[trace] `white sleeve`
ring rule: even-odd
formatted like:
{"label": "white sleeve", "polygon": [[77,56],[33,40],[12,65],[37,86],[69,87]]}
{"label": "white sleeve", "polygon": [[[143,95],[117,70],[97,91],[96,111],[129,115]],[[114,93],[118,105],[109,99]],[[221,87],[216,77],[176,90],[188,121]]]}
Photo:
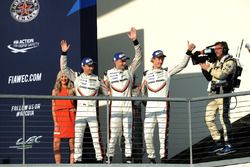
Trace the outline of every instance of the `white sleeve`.
{"label": "white sleeve", "polygon": [[103,80],[101,80],[101,85],[102,93],[106,96],[110,95],[110,87],[108,78],[107,73],[108,72],[105,72]]}
{"label": "white sleeve", "polygon": [[189,60],[190,60],[190,56],[186,55],[185,56],[180,64],[177,65],[171,68],[169,68],[168,72],[169,76],[175,75],[176,74],[183,70],[188,64]]}
{"label": "white sleeve", "polygon": [[147,77],[143,76],[141,86],[141,90],[142,96],[147,96],[147,83],[146,78]]}
{"label": "white sleeve", "polygon": [[129,66],[128,69],[132,72],[130,73],[134,74],[136,70],[140,65],[142,60],[142,53],[140,44],[139,44],[135,46],[134,45],[135,52],[135,56],[132,62]]}
{"label": "white sleeve", "polygon": [[75,72],[71,69],[68,67],[67,62],[67,56],[65,55],[61,55],[60,62],[60,68],[65,75],[72,81],[74,82],[76,78]]}

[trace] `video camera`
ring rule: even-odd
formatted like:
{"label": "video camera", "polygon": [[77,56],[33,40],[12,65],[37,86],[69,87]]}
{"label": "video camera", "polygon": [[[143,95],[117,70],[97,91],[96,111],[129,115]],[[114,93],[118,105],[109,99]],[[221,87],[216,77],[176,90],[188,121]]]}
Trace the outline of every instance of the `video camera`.
{"label": "video camera", "polygon": [[211,63],[215,63],[217,60],[217,56],[216,56],[214,48],[211,47],[215,45],[213,45],[211,46],[205,47],[207,48],[201,51],[198,51],[194,52],[192,56],[191,55],[193,65],[196,65],[200,63],[205,63],[207,61]]}

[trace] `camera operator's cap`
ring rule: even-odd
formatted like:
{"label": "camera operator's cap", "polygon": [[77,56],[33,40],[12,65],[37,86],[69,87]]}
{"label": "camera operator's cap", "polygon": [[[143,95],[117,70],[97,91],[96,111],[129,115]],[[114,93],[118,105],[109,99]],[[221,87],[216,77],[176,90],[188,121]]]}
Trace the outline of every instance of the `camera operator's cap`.
{"label": "camera operator's cap", "polygon": [[117,52],[119,53],[115,53],[114,56],[113,60],[114,62],[118,60],[129,60],[130,58],[126,56],[123,52]]}
{"label": "camera operator's cap", "polygon": [[86,65],[90,65],[90,66],[95,64],[97,64],[93,61],[94,60],[89,57],[86,57],[82,59],[81,64],[82,66]]}
{"label": "camera operator's cap", "polygon": [[166,57],[166,54],[165,56],[162,50],[157,50],[152,53],[152,58],[161,57]]}

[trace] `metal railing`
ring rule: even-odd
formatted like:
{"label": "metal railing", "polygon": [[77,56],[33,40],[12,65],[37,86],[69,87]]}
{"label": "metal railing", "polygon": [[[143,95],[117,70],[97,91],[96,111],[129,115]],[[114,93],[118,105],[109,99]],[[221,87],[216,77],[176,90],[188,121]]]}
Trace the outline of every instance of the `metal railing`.
{"label": "metal railing", "polygon": [[[209,137],[209,133],[204,131],[204,129],[208,129],[206,127],[202,127],[202,131],[198,131],[205,134],[197,137],[193,136],[195,128],[194,126],[196,119],[196,113],[201,112],[205,113],[205,105],[200,106],[200,102],[204,103],[205,101],[210,100],[217,98],[234,97],[246,97],[239,101],[232,103],[242,104],[245,109],[244,110],[245,113],[237,118],[234,122],[236,122],[242,118],[250,114],[250,106],[248,105],[250,101],[249,94],[250,96],[250,91],[244,91],[246,92],[241,92],[219,95],[205,97],[185,98],[169,98],[167,99],[170,103],[174,103],[178,104],[176,108],[171,106],[171,112],[175,112],[172,110],[178,109],[180,103],[187,107],[179,109],[182,110],[187,110],[188,119],[182,122],[186,122],[188,125],[188,145],[183,144],[182,150],[175,155],[171,155],[169,163],[176,163],[174,158],[179,156],[178,155],[182,154],[189,155],[189,161],[190,162],[186,161],[182,164],[188,164],[193,167],[196,163],[207,162],[213,161],[211,159],[203,161],[199,161],[196,157],[197,151],[194,155],[194,145]],[[0,113],[7,112],[3,116],[9,112],[9,107],[14,104],[7,104],[7,100],[11,99],[14,100],[22,100],[22,106],[25,106],[29,100],[50,100],[54,99],[59,100],[90,100],[105,101],[106,105],[104,106],[106,111],[106,140],[106,145],[110,144],[109,143],[109,117],[110,117],[109,113],[110,107],[109,105],[110,101],[166,101],[167,98],[158,98],[136,97],[111,97],[107,96],[89,97],[67,96],[59,96],[37,95],[15,95],[0,94],[0,98],[2,102],[0,108]],[[22,149],[22,164],[26,164],[27,154],[27,150],[25,149],[27,146],[25,141],[26,137],[27,130],[26,125],[27,124],[25,111],[25,107],[21,107],[22,117],[22,147],[18,149]],[[249,152],[235,155],[236,158],[246,157],[243,155],[249,155]],[[232,157],[220,158],[215,158],[215,160],[232,159],[235,157],[231,156]],[[49,108],[52,107],[46,102],[48,108],[43,112],[51,112]],[[0,133],[5,128],[3,124],[0,124]],[[4,153],[0,151],[0,158],[5,156],[2,154],[8,154],[8,152]],[[4,143],[0,143],[0,147],[4,147]],[[236,110],[241,108],[237,107],[236,106]],[[53,121],[51,116],[50,122]],[[182,111],[179,113],[183,113],[186,111]],[[246,145],[250,144],[250,140]],[[189,151],[185,154],[185,151],[187,152],[187,148]],[[199,120],[201,119],[199,113]],[[197,126],[201,126],[198,123]],[[178,157],[177,160],[181,160]],[[149,162],[145,160],[144,162]],[[250,134],[250,131],[247,133]],[[53,153],[53,150],[50,151]],[[198,105],[199,107],[195,107]],[[141,110],[144,111],[144,109]],[[170,130],[171,133],[171,127]],[[173,161],[170,160],[173,159]]]}

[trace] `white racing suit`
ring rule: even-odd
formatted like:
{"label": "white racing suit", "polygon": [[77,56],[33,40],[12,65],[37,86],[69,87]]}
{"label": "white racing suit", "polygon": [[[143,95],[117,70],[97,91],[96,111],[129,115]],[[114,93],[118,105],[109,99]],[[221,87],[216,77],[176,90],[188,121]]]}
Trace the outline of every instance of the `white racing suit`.
{"label": "white racing suit", "polygon": [[[107,154],[107,156],[114,157],[115,145],[118,139],[123,133],[125,140],[125,155],[128,159],[131,157],[132,141],[132,105],[132,101],[112,101],[110,107],[111,105],[110,112],[110,139]],[[135,56],[131,64],[128,68],[124,70],[120,70],[115,68],[109,70],[105,73],[104,80],[104,84],[106,85],[106,89],[109,90],[109,95],[115,97],[131,97],[133,80],[133,76],[136,70],[140,66],[142,56],[140,44],[134,45],[135,51]]]}
{"label": "white racing suit", "polygon": [[[82,161],[82,149],[84,132],[87,124],[88,123],[93,141],[97,161],[101,161],[103,160],[100,139],[100,133],[98,117],[97,106],[97,102],[94,100],[77,100],[77,108],[75,124],[75,135],[74,156],[74,160],[77,161]],[[93,74],[89,75],[82,73],[79,76],[67,66],[67,56],[63,55],[62,54],[60,61],[60,65],[61,69],[67,76],[70,80],[74,81],[74,85],[76,94],[78,96],[97,96],[100,86],[100,82],[97,76]]]}
{"label": "white racing suit", "polygon": [[[154,130],[156,123],[158,123],[159,129],[160,151],[160,159],[167,159],[167,148],[169,116],[169,110],[168,102],[166,101],[148,101],[146,107],[145,117],[144,124],[144,135],[146,146],[148,157],[150,159],[155,159],[155,151],[153,143],[153,138]],[[148,97],[164,97],[167,99],[169,91],[170,80],[171,76],[179,72],[184,69],[187,65],[190,57],[186,55],[181,64],[177,65],[170,69],[152,69],[144,72],[144,76],[142,82],[142,92],[144,95],[147,90]]]}

